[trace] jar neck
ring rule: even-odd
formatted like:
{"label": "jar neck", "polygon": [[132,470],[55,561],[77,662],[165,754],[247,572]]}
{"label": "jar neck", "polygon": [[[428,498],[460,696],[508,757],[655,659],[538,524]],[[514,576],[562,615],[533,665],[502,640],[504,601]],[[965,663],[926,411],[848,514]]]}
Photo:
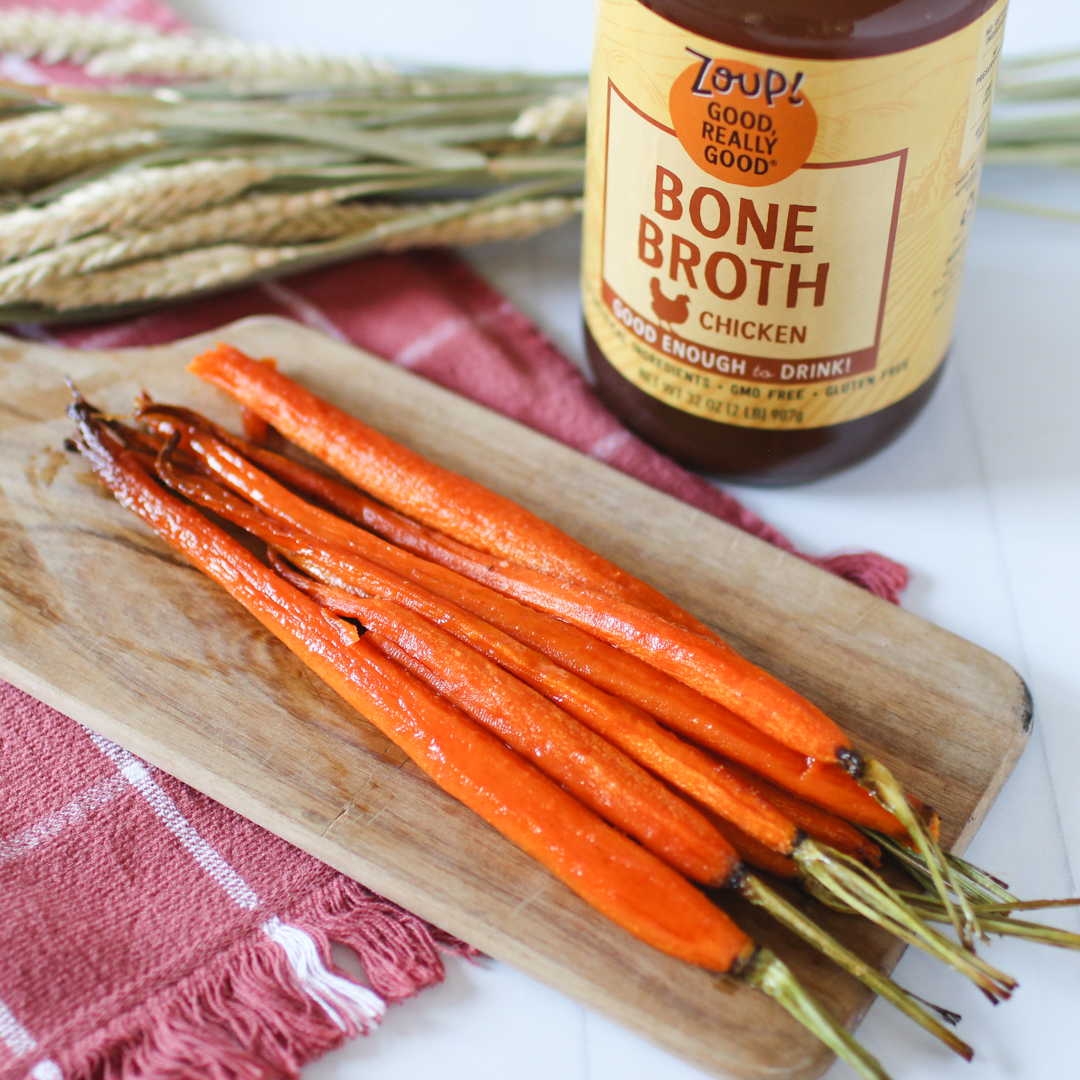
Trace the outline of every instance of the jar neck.
{"label": "jar neck", "polygon": [[687,30],[734,47],[767,54],[813,59],[848,59],[889,54],[924,45],[962,29],[988,11],[996,0],[639,0],[645,6],[663,18]]}

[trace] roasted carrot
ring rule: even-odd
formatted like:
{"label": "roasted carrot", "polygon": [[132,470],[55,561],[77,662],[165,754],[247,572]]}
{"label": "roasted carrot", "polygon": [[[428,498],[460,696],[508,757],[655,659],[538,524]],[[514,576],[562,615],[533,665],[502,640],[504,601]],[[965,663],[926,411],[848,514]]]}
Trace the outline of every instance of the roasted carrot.
{"label": "roasted carrot", "polygon": [[[831,721],[793,691],[725,647],[719,647],[640,608],[580,588],[576,590],[535,571],[501,563],[487,568],[471,563],[470,575],[482,581],[493,575],[525,585],[533,604],[575,622],[573,612],[588,611],[587,624],[598,637],[612,636],[651,666],[658,665],[658,656],[680,670],[686,683],[704,679],[717,695],[737,698],[747,689],[746,701],[759,711],[746,717],[760,729],[770,726],[761,722],[763,716],[804,741],[816,735],[821,746],[831,730],[842,740],[843,736]],[[289,523],[344,548],[385,551],[392,548],[393,558],[411,557],[336,516],[311,505],[281,486],[212,434],[199,429],[183,429],[188,449],[233,487]],[[838,887],[836,862],[804,844],[799,857],[822,886]],[[924,850],[933,842],[898,788],[890,806]],[[866,892],[864,914],[891,902],[875,883],[857,882]],[[976,924],[962,895],[958,902],[971,918],[955,924],[969,948],[971,930]],[[877,788],[896,783],[880,763],[870,762],[878,777]],[[940,884],[939,893],[947,910],[954,910],[936,863],[930,866]],[[836,763],[842,754],[859,757],[849,746],[838,745],[831,754]],[[950,944],[937,934],[929,946],[944,953]],[[986,967],[999,986],[1005,987],[1007,978]],[[912,924],[919,935],[928,929],[916,919]],[[622,623],[603,617],[613,611],[622,616]],[[428,572],[453,573],[430,563]],[[726,680],[717,676],[716,668],[725,669]],[[668,650],[657,648],[658,638]],[[712,663],[713,669],[694,665]],[[811,756],[809,746],[801,751]]]}
{"label": "roasted carrot", "polygon": [[221,388],[288,438],[331,466],[376,498],[424,524],[474,548],[623,597],[697,633],[713,637],[713,632],[658,592],[509,499],[430,462],[315,395],[267,365],[254,360],[229,345],[222,344],[194,359],[188,370]]}
{"label": "roasted carrot", "polygon": [[900,824],[840,769],[810,768],[807,761],[701,695],[643,661],[613,649],[581,631],[476,584],[447,569],[418,558],[301,499],[261,471],[215,435],[158,408],[146,417],[163,429],[183,433],[189,451],[228,484],[280,520],[353,551],[451,601],[612,694],[620,696],[694,738],[808,796],[817,798],[862,824],[899,837],[906,835]]}
{"label": "roasted carrot", "polygon": [[[736,870],[731,877],[741,892],[753,903],[763,907],[849,971],[960,1053],[970,1057],[970,1050],[924,1011],[903,991],[889,980],[870,969],[753,876]],[[240,501],[217,488],[219,503],[223,496],[234,504]],[[806,842],[802,840],[797,849],[797,856],[802,860]],[[203,486],[217,486],[196,477],[193,483]],[[253,507],[245,511],[250,515],[262,517]],[[240,512],[233,520],[244,520],[244,512]],[[635,805],[633,794],[627,801],[627,805]],[[403,655],[398,657],[408,663],[412,658]],[[817,857],[828,854],[814,850]],[[734,858],[735,852],[729,851],[730,858]],[[430,677],[431,671],[421,671]],[[168,474],[171,468],[162,470]]]}
{"label": "roasted carrot", "polygon": [[74,406],[83,451],[100,478],[122,504],[136,513],[164,539],[223,587],[339,693],[410,755],[436,782],[541,861],[577,893],[632,932],[669,953],[714,971],[736,971],[750,960],[754,945],[729,919],[662,862],[603,822],[503,743],[410,676],[357,635],[355,627],[335,617],[270,570],[237,541],[150,479],[134,457],[109,439],[85,407]]}
{"label": "roasted carrot", "polygon": [[[540,610],[556,616],[659,669],[736,713],[787,747],[825,763],[837,761],[837,751],[851,748],[843,732],[821,712],[790,688],[722,644],[713,643],[635,605],[569,584],[527,567],[504,564],[485,565],[463,558],[455,569],[467,577]],[[231,486],[275,516],[333,542],[349,546],[364,542],[356,526],[309,503],[274,482],[214,434],[185,427],[185,443]]]}
{"label": "roasted carrot", "polygon": [[259,470],[215,434],[191,426],[189,418],[180,419],[176,411],[157,406],[145,415],[161,429],[183,432],[190,452],[232,487],[254,501],[278,519],[363,555],[457,604],[605,690],[626,699],[685,734],[707,745],[861,824],[901,837],[906,834],[900,824],[839,768],[810,767],[805,758],[775,742],[722,707],[645,663],[561,622],[468,581],[452,571],[413,556],[338,517],[310,505]]}
{"label": "roasted carrot", "polygon": [[[467,544],[608,598],[612,607],[593,604],[586,595],[559,603],[561,618],[588,617],[591,632],[615,634],[621,648],[651,654],[648,660],[739,713],[788,746],[814,760],[839,763],[900,820],[927,861],[936,890],[966,946],[970,947],[978,924],[962,891],[954,904],[948,889],[958,890],[960,881],[920,819],[912,813],[904,791],[883,763],[860,754],[819,709],[741,660],[717,673],[695,666],[727,648],[709,628],[654,590],[511,501],[427,461],[277,373],[273,365],[257,362],[223,343],[194,360],[190,370],[223,389],[284,434],[390,505]],[[622,626],[619,621],[637,606],[661,622],[634,619]],[[670,622],[683,636],[662,630]],[[535,583],[516,581],[527,592]],[[699,639],[697,645],[686,640],[686,634]]]}
{"label": "roasted carrot", "polygon": [[455,570],[463,559],[484,564],[491,563],[492,556],[419,524],[340,481],[248,440],[239,438],[195,411],[187,408],[150,401],[143,396],[136,417],[164,436],[174,431],[202,430],[212,435],[277,480],[348,521],[361,526],[412,553]]}
{"label": "roasted carrot", "polygon": [[880,866],[880,848],[863,833],[841,818],[786,792],[733,762],[723,761],[723,766],[746,785],[772,804],[809,836],[827,844],[831,847],[856,857],[874,867]]}
{"label": "roasted carrot", "polygon": [[[664,729],[643,711],[602,691],[475,616],[384,569],[355,556],[355,583],[366,593],[388,599],[429,620],[527,684],[650,771],[716,813],[741,824],[779,850],[788,850],[797,840],[797,828],[789,818],[730,769]],[[271,552],[270,561],[279,574],[335,613],[365,621],[369,602],[350,592],[312,580],[296,572]]]}
{"label": "roasted carrot", "polygon": [[[346,548],[375,552],[376,559],[388,565],[415,557],[308,503],[288,491],[207,431],[184,429],[188,447],[205,464],[235,488],[296,527],[311,530],[308,536],[329,535],[332,542]],[[906,940],[932,952],[975,980],[990,995],[1007,996],[1013,984],[1010,979],[973,956],[966,959],[954,955],[955,949],[949,941],[929,929],[910,909],[903,909],[897,922],[895,900],[879,880],[854,875],[837,860],[840,854],[804,841],[792,852],[809,875],[824,889],[858,891],[861,913],[906,936]],[[698,636],[675,627],[639,608],[600,596],[601,608],[631,608],[635,627],[643,619],[662,624],[664,635],[679,637],[686,652],[699,656],[703,650],[712,654],[713,661],[725,654]],[[544,596],[565,595],[567,602],[579,603],[587,591],[566,589],[545,574]],[[771,678],[729,652],[731,664],[742,663],[752,677]],[[908,828],[923,829],[905,799],[903,807]],[[789,700],[803,700],[773,679],[774,697],[787,693]],[[423,573],[459,576],[444,568],[428,563]],[[948,895],[942,885],[940,893],[949,909]],[[598,594],[590,594],[584,602],[595,603]],[[503,565],[483,573],[508,570]],[[825,728],[832,722],[818,714]],[[879,764],[872,763],[885,776],[889,775]],[[787,845],[779,853],[789,854]],[[534,574],[521,569],[518,574]],[[301,549],[308,543],[301,539]]]}
{"label": "roasted carrot", "polygon": [[718,645],[637,606],[580,587],[567,584],[529,568],[498,564],[485,566],[471,565],[470,578],[516,600],[566,621],[675,678],[735,713],[780,743],[812,759],[826,763],[838,762],[838,752],[851,750],[850,740],[830,718],[791,688],[724,645]]}
{"label": "roasted carrot", "polygon": [[723,887],[737,870],[739,861],[733,849],[705,818],[627,756],[511,674],[437,626],[388,600],[356,598],[355,613],[367,630],[367,640],[469,716],[486,727],[611,824],[621,829],[685,876],[703,884]]}
{"label": "roasted carrot", "polygon": [[792,880],[800,877],[799,867],[796,862],[750,836],[731,822],[718,815],[708,814],[716,829],[721,832],[746,864],[784,879]]}
{"label": "roasted carrot", "polygon": [[608,825],[495,737],[407,674],[355,634],[355,628],[334,617],[274,573],[230,536],[152,481],[134,456],[108,435],[86,404],[78,401],[70,409],[79,429],[81,449],[106,487],[168,542],[225,589],[333,688],[391,738],[442,787],[534,857],[587,902],[635,936],[666,953],[715,972],[729,974],[765,991],[869,1079],[888,1080],[882,1069],[798,983],[780,960],[751,941],[729,918],[664,863]]}

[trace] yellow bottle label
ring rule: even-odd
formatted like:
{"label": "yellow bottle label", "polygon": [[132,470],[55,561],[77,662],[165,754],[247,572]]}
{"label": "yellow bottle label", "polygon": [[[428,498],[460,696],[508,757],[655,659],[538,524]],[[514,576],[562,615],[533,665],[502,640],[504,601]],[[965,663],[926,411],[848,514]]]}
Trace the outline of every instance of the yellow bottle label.
{"label": "yellow bottle label", "polygon": [[932,375],[947,350],[954,319],[966,239],[973,211],[1007,0],[962,30],[931,44],[886,56],[852,60],[802,60],[747,52],[684,31],[632,0],[599,0],[597,43],[591,75],[582,297],[587,324],[606,358],[632,384],[676,409],[729,424],[768,429],[804,429],[836,424],[873,413],[910,394]]}

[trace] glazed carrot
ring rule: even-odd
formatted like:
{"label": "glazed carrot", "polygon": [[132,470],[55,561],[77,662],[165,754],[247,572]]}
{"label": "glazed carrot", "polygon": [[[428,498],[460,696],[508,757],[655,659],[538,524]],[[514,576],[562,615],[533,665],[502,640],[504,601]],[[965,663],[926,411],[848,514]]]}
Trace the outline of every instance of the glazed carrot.
{"label": "glazed carrot", "polygon": [[[598,689],[480,619],[360,557],[354,557],[354,583],[366,593],[391,600],[439,626],[533,688],[644,767],[721,816],[737,822],[775,848],[786,851],[797,841],[797,828],[790,819],[731,770],[664,729],[643,711]],[[271,551],[270,562],[281,576],[337,614],[365,621],[369,603],[351,592],[317,582],[296,572]],[[295,556],[302,566],[304,556]]]}
{"label": "glazed carrot", "polygon": [[[844,866],[842,854],[804,838],[792,848],[785,843],[781,854],[793,854],[805,875],[866,916],[912,944],[924,949],[968,976],[995,1000],[1009,995],[1016,982],[976,957],[958,950],[957,946],[930,929],[914,910],[903,905],[897,906],[895,897],[877,877],[868,877],[864,868],[856,866],[862,872],[853,872],[853,866]],[[210,505],[269,542],[277,543],[292,554],[308,557],[318,552],[320,542],[297,530],[275,523],[250,507],[237,511],[223,510],[211,500]],[[320,557],[345,565],[348,577],[350,555],[324,547]],[[383,542],[369,536],[368,543],[378,548],[390,548]],[[399,559],[415,559],[404,552],[396,552]],[[440,567],[431,567],[444,575],[452,573]],[[795,915],[788,911],[787,918],[795,919]]]}
{"label": "glazed carrot", "polygon": [[[877,991],[887,997],[903,1011],[958,1051],[967,1055],[970,1051],[921,1010],[903,991],[863,965],[841,946],[751,875],[738,874],[736,878],[737,886],[752,902],[763,907],[828,955],[835,959]],[[833,861],[826,850],[811,849],[811,866],[815,860]],[[802,864],[807,853],[805,840],[797,846],[797,856]],[[218,487],[209,481],[201,481],[195,476],[194,481],[197,485]],[[251,516],[263,517],[253,508],[240,513],[240,520],[245,512]],[[909,931],[906,940],[919,944],[918,938]],[[217,488],[220,494],[235,503],[240,501]],[[873,916],[872,904],[864,909]],[[911,924],[922,930],[916,919]],[[875,892],[872,886],[868,893]]]}
{"label": "glazed carrot", "polygon": [[[336,606],[344,614],[362,620],[378,647],[510,744],[607,820],[632,835],[682,873],[705,884],[719,885],[737,870],[734,853],[707,821],[627,756],[529,686],[472,648],[394,601],[348,596]],[[159,474],[171,486],[270,543],[292,547],[295,534],[202,478],[179,475],[169,462],[171,445],[158,463]],[[716,782],[725,772],[691,747],[686,749],[704,761],[705,774],[719,790],[715,801],[725,806],[744,798],[743,817],[762,819],[761,831],[770,838],[782,835],[790,845],[797,831],[783,815],[734,778],[725,790]],[[393,583],[394,576],[353,555],[352,562],[368,572],[367,584]],[[423,590],[395,589],[395,600],[412,592],[414,601]],[[509,639],[518,654],[530,651]],[[452,607],[433,598],[435,609]]]}
{"label": "glazed carrot", "polygon": [[264,419],[242,405],[240,411],[241,421],[245,439],[256,445],[263,443],[267,438],[269,431],[269,426]]}
{"label": "glazed carrot", "polygon": [[240,439],[194,410],[150,401],[143,395],[136,416],[162,435],[200,429],[212,435],[272,477],[338,515],[415,554],[445,566],[455,567],[461,558],[483,563],[491,561],[491,556],[419,524],[339,481],[246,439]]}
{"label": "glazed carrot", "polygon": [[723,886],[739,868],[736,853],[704,817],[620,751],[502,668],[433,624],[387,600],[358,598],[354,610],[366,629],[365,639],[504,741],[605,820],[630,835],[680,873],[705,885]]}
{"label": "glazed carrot", "polygon": [[[640,660],[621,652],[570,626],[469,581],[454,572],[418,558],[300,499],[208,432],[195,430],[172,415],[153,413],[167,428],[183,432],[193,453],[234,488],[260,503],[269,513],[298,528],[305,526],[456,604],[615,696],[626,699],[686,735],[757,771],[763,771],[775,781],[860,823],[898,837],[906,835],[899,823],[839,768],[809,767],[806,759],[777,743],[720,706]],[[271,540],[263,533],[261,538],[318,560],[319,552],[296,550],[296,536]],[[344,551],[329,556],[340,560]]]}
{"label": "glazed carrot", "polygon": [[[736,713],[782,744],[811,758],[833,763],[839,750],[850,749],[850,743],[840,729],[819,710],[794,691],[723,644],[712,643],[641,608],[564,582],[530,568],[504,564],[486,565],[462,557],[454,569],[465,576],[524,603],[558,617],[661,670]],[[303,500],[250,464],[243,456],[209,432],[183,426],[186,446],[235,489],[276,517],[331,542],[352,547],[367,543],[358,527]]]}
{"label": "glazed carrot", "polygon": [[[633,715],[612,707],[614,700],[476,618],[376,566],[356,558],[353,583],[367,593],[385,596],[436,623],[545,694],[552,695],[564,709],[703,805],[715,825],[719,816],[783,859],[794,854],[801,839],[797,830],[875,866],[880,866],[880,848],[846,821],[791,795],[733,763],[718,761],[668,735],[636,709]],[[273,565],[283,577],[338,614],[360,619],[366,626],[371,618],[372,602],[352,593],[305,578],[271,555]],[[474,711],[437,685],[436,689],[475,717]],[[465,663],[457,665],[462,678],[473,678]],[[481,670],[474,678],[486,678]]]}
{"label": "glazed carrot", "polygon": [[107,435],[86,404],[77,401],[71,411],[79,426],[81,449],[107,488],[169,543],[222,586],[335,690],[371,720],[442,787],[534,857],[588,903],[636,937],[666,953],[715,972],[726,973],[764,991],[870,1080],[888,1080],[884,1071],[805,990],[777,957],[757,946],[730,919],[673,870],[600,819],[493,736],[355,636],[356,629],[329,614],[258,561],[243,546],[152,481],[135,458]]}
{"label": "glazed carrot", "polygon": [[443,788],[544,864],[581,897],[635,935],[667,953],[717,972],[737,971],[752,957],[754,945],[727,917],[670,868],[597,817],[494,736],[404,672],[356,634],[355,628],[325,611],[316,602],[283,580],[218,527],[150,479],[133,456],[111,442],[86,408],[74,406],[83,451],[100,478],[122,504],[136,513],[166,541],[225,589],[343,697],[388,736]]}
{"label": "glazed carrot", "polygon": [[800,829],[813,838],[821,841],[838,850],[854,856],[875,867],[880,867],[880,848],[847,821],[786,792],[735,763],[723,761],[725,768],[778,809]]}
{"label": "glazed carrot", "polygon": [[[280,519],[300,528],[306,526],[462,607],[602,689],[632,702],[682,733],[770,777],[778,783],[861,824],[902,838],[905,830],[840,768],[809,767],[805,758],[782,746],[718,705],[647,664],[561,622],[475,584],[446,569],[417,558],[300,499],[206,431],[193,430],[186,422],[159,412],[151,415],[170,430],[182,431],[188,438],[188,446],[211,470]],[[262,538],[295,549],[296,537],[274,540]],[[320,558],[317,552],[299,551],[307,557]],[[341,559],[343,551],[329,557]]]}
{"label": "glazed carrot", "polygon": [[[695,665],[726,649],[712,631],[657,592],[507,499],[430,463],[280,375],[271,364],[258,363],[230,346],[221,345],[194,360],[190,370],[220,387],[286,435],[389,504],[471,546],[608,596],[613,610],[598,607],[583,596],[560,605],[590,619],[590,632],[615,631],[622,649],[652,650],[650,660],[726,706],[731,706],[763,730],[815,761],[838,762],[901,822],[926,860],[936,891],[966,946],[971,948],[978,923],[962,889],[955,903],[948,893],[961,888],[956,873],[909,804],[902,788],[883,763],[858,753],[820,710],[742,660],[721,679]],[[659,618],[661,627],[650,621],[619,626],[620,618],[638,606]],[[669,620],[684,636],[660,632]],[[692,647],[685,635],[697,636],[708,649]],[[533,583],[517,581],[528,590]]]}
{"label": "glazed carrot", "polygon": [[731,822],[717,815],[706,814],[717,829],[730,843],[744,863],[787,880],[794,880],[800,877],[799,866],[795,861],[781,854],[744,832]]}
{"label": "glazed carrot", "polygon": [[726,646],[720,646],[638,607],[577,586],[571,586],[529,568],[500,564],[484,566],[472,564],[468,577],[497,591],[564,620],[673,677],[735,713],[777,741],[802,755],[826,763],[838,761],[838,753],[852,748],[849,739],[831,719],[795,691]]}
{"label": "glazed carrot", "polygon": [[[515,708],[506,704],[513,694],[502,695],[492,688],[508,681],[526,693],[517,695],[525,709],[537,709],[534,693],[468,647],[454,641],[458,647],[447,656],[445,641],[431,635],[433,626],[385,601],[363,600],[367,630],[365,640],[373,640],[377,648],[497,734],[502,734],[512,746],[517,745],[517,723],[506,726],[488,720],[490,711],[504,716]],[[702,883],[739,890],[750,902],[759,905],[884,996],[970,1061],[971,1049],[946,1030],[889,978],[878,975],[744,868],[735,849],[718,829],[709,851],[723,850],[724,873]],[[612,805],[624,804],[631,814],[649,815],[649,800],[645,791],[639,799],[626,783],[615,777],[614,800],[591,807],[614,825],[619,821],[611,812]],[[543,772],[558,780],[560,771],[549,769],[552,756],[547,748],[537,753],[536,740],[530,738],[527,757],[538,762]],[[678,870],[670,844],[645,843],[648,847]],[[580,786],[575,770],[573,782],[563,783],[589,806],[590,799],[583,797],[597,782]],[[670,815],[659,814],[661,829]],[[783,858],[773,859],[774,864],[784,864]],[[632,833],[640,837],[640,828]]]}
{"label": "glazed carrot", "polygon": [[[408,550],[475,580],[493,570],[476,551],[427,530],[338,482],[258,447],[251,447],[192,410],[146,402],[138,415],[162,432],[201,430],[212,438],[202,440],[214,448],[213,438],[225,445],[212,465],[224,478],[279,518],[308,528],[312,533],[363,549],[367,539],[344,526],[342,520],[304,502],[251,467],[244,455],[255,457],[282,479],[323,501]],[[904,834],[893,816],[885,810],[842,769],[814,762],[811,770],[802,756],[775,755],[779,744],[770,739],[768,772],[776,782],[863,825],[898,836]],[[749,760],[714,738],[717,715],[728,712],[668,677],[666,699],[658,708],[644,705],[673,728],[762,772],[762,755]],[[614,675],[616,687],[624,683],[625,671]]]}
{"label": "glazed carrot", "polygon": [[430,462],[325,401],[263,363],[257,362],[229,345],[221,344],[193,360],[188,370],[224,390],[287,437],[385,503],[426,525],[474,548],[623,597],[693,631],[715,637],[710,630],[657,591],[510,500]]}

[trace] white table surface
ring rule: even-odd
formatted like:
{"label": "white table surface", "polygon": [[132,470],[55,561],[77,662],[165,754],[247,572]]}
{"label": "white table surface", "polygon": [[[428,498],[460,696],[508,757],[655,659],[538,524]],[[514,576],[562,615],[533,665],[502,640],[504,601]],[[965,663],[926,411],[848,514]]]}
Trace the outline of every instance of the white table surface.
{"label": "white table surface", "polygon": [[[785,491],[738,490],[739,496],[808,551],[823,553],[846,547],[875,548],[907,563],[914,576],[903,606],[1003,656],[1028,679],[1037,709],[1030,746],[969,852],[975,861],[1011,882],[1023,897],[1075,895],[1080,856],[1080,533],[1080,224],[1056,223],[983,208],[975,222],[953,355],[935,398],[910,431],[880,456],[836,478]],[[333,1052],[305,1070],[304,1080],[658,1080],[695,1080],[704,1074],[504,965],[489,960],[479,964],[449,963],[446,983],[391,1011],[380,1032]],[[368,0],[183,0],[175,5],[193,24],[261,39],[430,61],[554,71],[586,70],[591,48],[590,0],[545,0],[379,3]],[[872,1009],[858,1036],[898,1080],[1066,1080],[1080,1076],[1080,955],[1004,941],[993,946],[991,958],[1023,984],[1015,999],[994,1009],[962,980],[910,950],[896,973],[902,985],[964,1013],[960,1033],[978,1052],[968,1066],[880,1002]],[[577,286],[577,226],[568,226],[537,239],[473,250],[472,263],[539,323],[570,356],[582,363]],[[1073,0],[1012,0],[1005,52],[1080,47],[1080,6]],[[1080,210],[1080,174],[1054,170],[996,169],[986,172],[983,192]],[[1080,931],[1076,912],[1056,912],[1056,923]],[[834,1080],[853,1075],[840,1063],[827,1075]]]}

